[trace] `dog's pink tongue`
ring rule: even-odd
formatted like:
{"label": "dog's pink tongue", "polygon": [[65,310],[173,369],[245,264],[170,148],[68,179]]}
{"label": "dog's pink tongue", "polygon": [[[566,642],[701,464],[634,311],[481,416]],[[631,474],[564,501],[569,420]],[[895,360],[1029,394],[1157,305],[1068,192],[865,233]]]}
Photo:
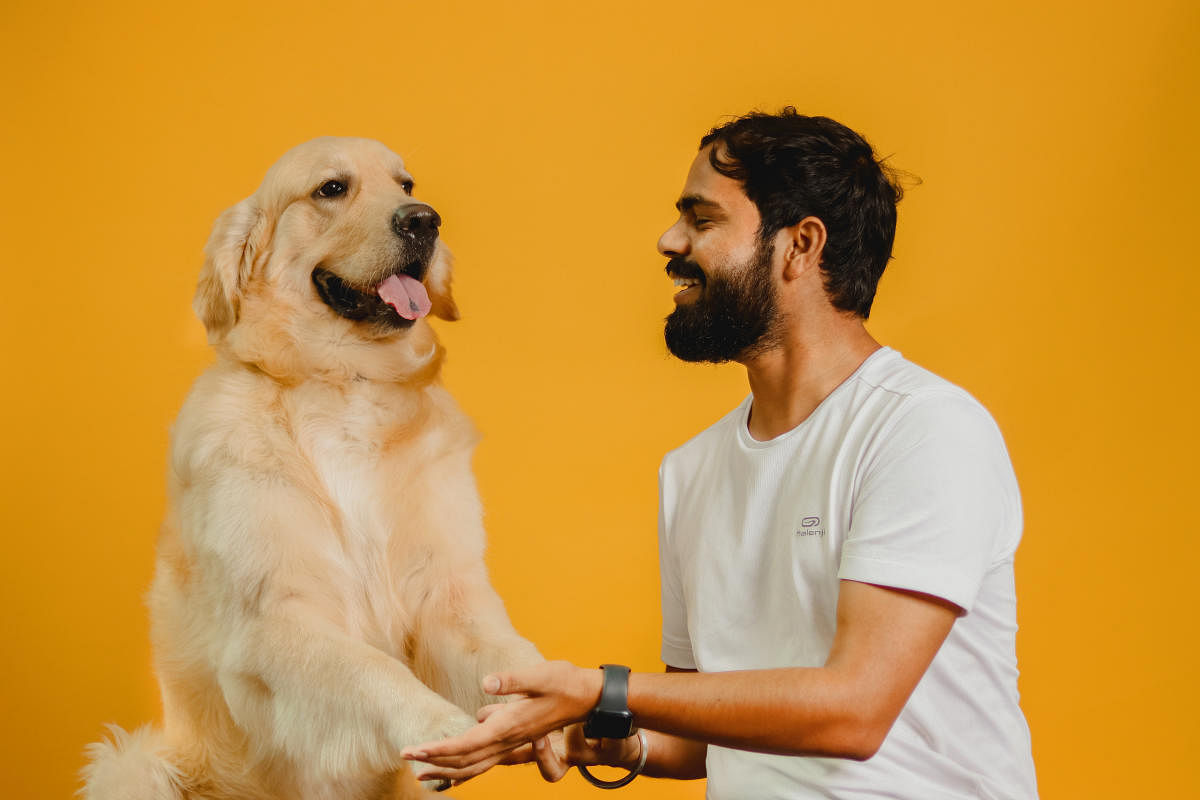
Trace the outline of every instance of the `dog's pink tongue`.
{"label": "dog's pink tongue", "polygon": [[428,314],[431,308],[431,302],[423,284],[407,274],[400,274],[389,277],[376,288],[380,297],[394,308],[401,317],[411,320],[416,320]]}

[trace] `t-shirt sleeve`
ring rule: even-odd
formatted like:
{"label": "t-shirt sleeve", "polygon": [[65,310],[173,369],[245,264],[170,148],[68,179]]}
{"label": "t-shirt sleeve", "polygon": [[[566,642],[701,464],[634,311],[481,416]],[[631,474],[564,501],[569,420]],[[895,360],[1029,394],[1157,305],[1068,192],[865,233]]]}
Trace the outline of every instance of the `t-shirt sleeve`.
{"label": "t-shirt sleeve", "polygon": [[986,410],[968,396],[946,392],[924,397],[910,397],[890,429],[884,430],[868,458],[852,506],[849,530],[842,552],[839,578],[921,592],[943,598],[969,612],[990,567],[1015,552],[1021,526],[1020,500],[1015,478],[1000,432]]}
{"label": "t-shirt sleeve", "polygon": [[677,559],[669,543],[667,506],[668,502],[674,502],[664,480],[665,462],[659,473],[659,513],[658,528],[662,617],[663,621],[661,654],[664,664],[684,669],[696,669],[688,629],[686,607],[684,603]]}

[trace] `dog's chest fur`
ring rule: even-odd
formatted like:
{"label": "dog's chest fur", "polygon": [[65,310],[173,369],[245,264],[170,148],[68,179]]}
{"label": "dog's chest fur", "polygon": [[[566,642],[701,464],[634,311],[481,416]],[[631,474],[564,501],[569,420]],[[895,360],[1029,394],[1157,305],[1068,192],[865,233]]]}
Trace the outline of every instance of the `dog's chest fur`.
{"label": "dog's chest fur", "polygon": [[446,413],[426,391],[391,390],[364,382],[347,388],[316,385],[294,388],[286,402],[289,431],[302,462],[311,466],[315,493],[323,494],[334,523],[327,560],[331,583],[349,590],[344,599],[349,614],[364,637],[393,652],[405,633],[394,626],[405,617],[396,610],[410,608],[428,576],[424,573],[433,556],[426,534],[428,502],[440,492],[437,485],[456,478],[445,472],[447,450],[464,449],[465,441],[451,441],[445,424],[429,425],[430,417],[444,417]]}
{"label": "dog's chest fur", "polygon": [[398,521],[388,519],[388,495],[400,488],[387,485],[407,470],[404,447],[388,447],[391,432],[414,410],[392,398],[385,402],[364,392],[348,393],[342,402],[319,389],[303,392],[295,399],[292,427],[298,449],[311,465],[332,506],[339,511],[348,544],[384,544]]}

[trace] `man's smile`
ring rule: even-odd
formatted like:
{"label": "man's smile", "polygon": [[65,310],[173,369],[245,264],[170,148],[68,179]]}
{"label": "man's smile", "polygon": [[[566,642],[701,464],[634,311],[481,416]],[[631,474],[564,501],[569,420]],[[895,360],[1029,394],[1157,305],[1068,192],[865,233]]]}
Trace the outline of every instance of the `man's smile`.
{"label": "man's smile", "polygon": [[672,279],[675,286],[680,287],[674,296],[676,304],[694,301],[700,294],[705,282],[703,270],[696,264],[681,257],[677,257],[670,260],[666,266],[667,275]]}
{"label": "man's smile", "polygon": [[673,298],[676,303],[687,302],[693,301],[699,294],[702,287],[702,282],[696,278],[692,278],[674,277],[674,285],[681,288],[674,294]]}

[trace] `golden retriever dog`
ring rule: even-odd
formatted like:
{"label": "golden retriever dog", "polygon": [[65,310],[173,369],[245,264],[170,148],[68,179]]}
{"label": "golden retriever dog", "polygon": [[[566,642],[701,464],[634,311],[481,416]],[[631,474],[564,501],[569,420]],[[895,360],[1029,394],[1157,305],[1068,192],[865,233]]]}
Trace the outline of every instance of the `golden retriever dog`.
{"label": "golden retriever dog", "polygon": [[298,146],[272,167],[254,195],[221,214],[211,234],[194,304],[218,358],[196,382],[172,430],[168,513],[158,542],[156,572],[149,598],[156,671],[163,699],[164,724],[128,734],[114,726],[112,740],[90,745],[82,795],[91,800],[370,800],[426,796],[399,755],[403,747],[459,733],[474,724],[474,711],[489,700],[480,689],[482,675],[540,661],[536,648],[516,633],[486,575],[481,505],[469,464],[478,433],[437,379],[444,352],[425,315],[456,320],[449,253],[438,237],[439,214],[412,196],[413,179],[400,158],[375,140],[323,138]]}

